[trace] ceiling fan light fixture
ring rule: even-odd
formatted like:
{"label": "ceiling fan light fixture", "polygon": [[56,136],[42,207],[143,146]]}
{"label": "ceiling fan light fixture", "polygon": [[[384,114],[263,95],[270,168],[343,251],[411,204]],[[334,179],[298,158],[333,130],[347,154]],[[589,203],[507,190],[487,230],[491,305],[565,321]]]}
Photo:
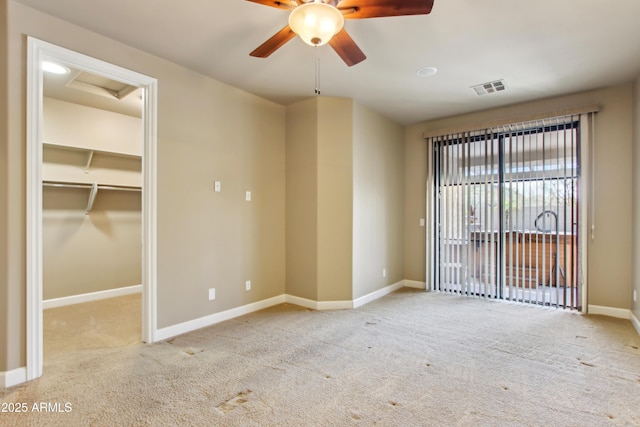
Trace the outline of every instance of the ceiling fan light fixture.
{"label": "ceiling fan light fixture", "polygon": [[329,42],[331,38],[343,28],[344,24],[344,18],[341,12],[333,6],[317,0],[299,5],[289,14],[289,27],[306,43],[312,46],[320,46]]}

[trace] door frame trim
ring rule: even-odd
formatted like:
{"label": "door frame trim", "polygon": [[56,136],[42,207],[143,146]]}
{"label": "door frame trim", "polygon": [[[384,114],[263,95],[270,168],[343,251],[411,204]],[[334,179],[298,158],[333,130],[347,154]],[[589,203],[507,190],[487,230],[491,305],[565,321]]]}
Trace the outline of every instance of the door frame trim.
{"label": "door frame trim", "polygon": [[26,146],[27,162],[26,169],[27,203],[26,228],[27,266],[26,297],[26,381],[40,377],[43,372],[43,287],[42,218],[42,151],[43,129],[43,78],[42,61],[46,59],[64,63],[75,68],[142,88],[143,94],[142,120],[143,126],[142,183],[142,341],[149,343],[156,341],[157,331],[157,189],[156,185],[157,163],[157,80],[153,78],[32,37],[27,37],[27,125]]}

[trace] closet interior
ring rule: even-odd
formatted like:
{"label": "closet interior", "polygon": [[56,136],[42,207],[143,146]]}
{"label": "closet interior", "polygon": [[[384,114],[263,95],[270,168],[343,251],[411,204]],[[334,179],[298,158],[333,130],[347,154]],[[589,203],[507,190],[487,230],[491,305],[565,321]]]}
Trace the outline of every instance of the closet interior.
{"label": "closet interior", "polygon": [[141,228],[142,140],[141,99],[137,88],[64,66],[69,71],[63,75],[44,75],[42,164],[43,202],[43,293],[44,309],[141,291],[141,269],[142,243]]}

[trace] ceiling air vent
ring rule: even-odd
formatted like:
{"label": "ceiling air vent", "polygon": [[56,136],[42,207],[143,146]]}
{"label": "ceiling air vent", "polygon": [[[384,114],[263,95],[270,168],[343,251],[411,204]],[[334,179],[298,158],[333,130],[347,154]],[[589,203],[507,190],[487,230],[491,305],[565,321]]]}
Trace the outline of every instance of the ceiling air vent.
{"label": "ceiling air vent", "polygon": [[479,96],[491,93],[502,91],[506,90],[506,86],[503,80],[498,80],[496,81],[479,84],[471,87],[475,92]]}

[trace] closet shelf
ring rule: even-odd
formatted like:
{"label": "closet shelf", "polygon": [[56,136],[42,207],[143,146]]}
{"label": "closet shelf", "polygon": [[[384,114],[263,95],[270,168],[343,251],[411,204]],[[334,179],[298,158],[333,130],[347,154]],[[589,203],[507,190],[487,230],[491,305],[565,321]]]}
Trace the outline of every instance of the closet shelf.
{"label": "closet shelf", "polygon": [[73,145],[57,143],[47,142],[43,142],[43,146],[52,148],[68,150],[85,152],[93,154],[93,153],[100,154],[122,157],[135,158],[141,159],[141,153],[133,151],[112,151],[108,150],[98,149],[88,147],[81,147]]}
{"label": "closet shelf", "polygon": [[76,148],[44,144],[43,149],[42,175],[44,181],[90,184],[94,183],[137,187],[141,187],[141,173],[142,165],[140,156],[136,156],[100,150],[93,150],[82,147]]}
{"label": "closet shelf", "polygon": [[92,209],[98,190],[117,191],[141,191],[141,187],[110,185],[103,185],[95,182],[91,184],[50,181],[43,181],[43,186],[46,187],[67,188],[84,189],[90,189],[89,197],[86,209],[84,214],[88,215]]}

